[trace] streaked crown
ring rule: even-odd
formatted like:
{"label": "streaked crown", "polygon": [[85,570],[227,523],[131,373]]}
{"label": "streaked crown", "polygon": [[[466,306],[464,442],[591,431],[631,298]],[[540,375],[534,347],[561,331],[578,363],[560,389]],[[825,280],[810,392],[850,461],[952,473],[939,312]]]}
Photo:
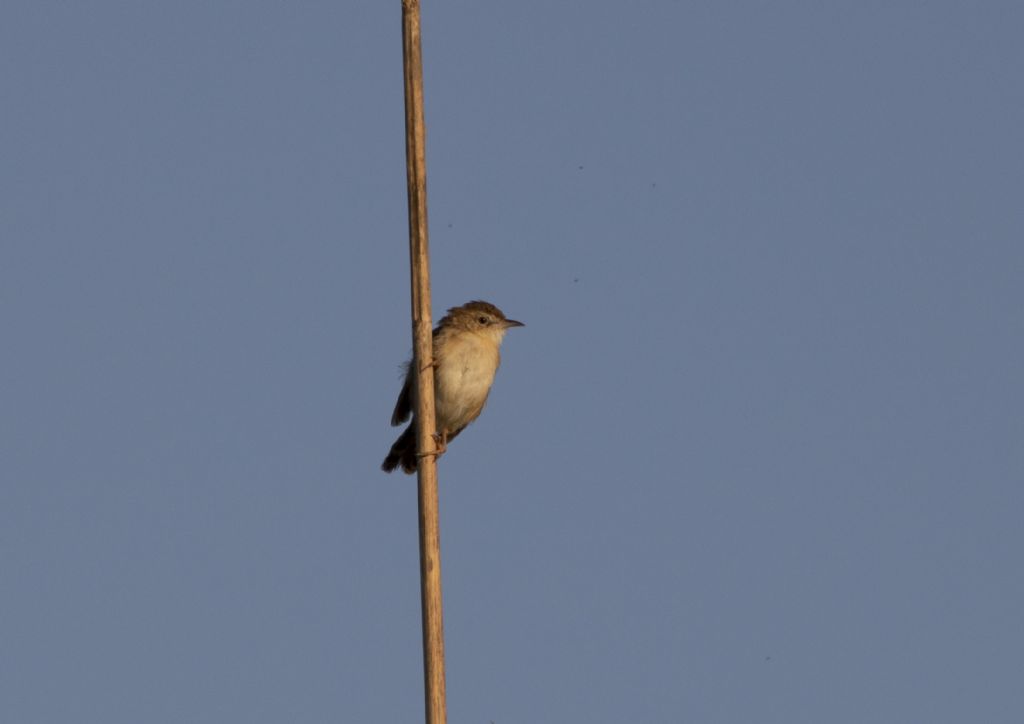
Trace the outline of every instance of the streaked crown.
{"label": "streaked crown", "polygon": [[494,305],[484,301],[471,301],[461,306],[451,308],[440,322],[439,327],[444,328],[454,327],[470,330],[479,330],[491,328],[501,330],[518,326],[525,326],[520,322],[508,319],[500,309]]}

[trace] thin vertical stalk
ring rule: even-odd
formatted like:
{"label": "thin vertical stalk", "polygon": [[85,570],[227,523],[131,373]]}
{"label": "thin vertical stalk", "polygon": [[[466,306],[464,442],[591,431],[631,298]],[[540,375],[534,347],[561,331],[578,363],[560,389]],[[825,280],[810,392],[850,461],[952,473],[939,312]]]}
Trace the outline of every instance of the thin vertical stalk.
{"label": "thin vertical stalk", "polygon": [[436,456],[427,454],[435,449],[435,408],[433,376],[432,330],[426,190],[425,134],[419,0],[403,0],[402,9],[407,171],[410,244],[411,292],[414,350],[413,361],[415,375],[415,410],[417,425],[419,538],[426,723],[431,724],[446,724],[446,705],[438,494]]}

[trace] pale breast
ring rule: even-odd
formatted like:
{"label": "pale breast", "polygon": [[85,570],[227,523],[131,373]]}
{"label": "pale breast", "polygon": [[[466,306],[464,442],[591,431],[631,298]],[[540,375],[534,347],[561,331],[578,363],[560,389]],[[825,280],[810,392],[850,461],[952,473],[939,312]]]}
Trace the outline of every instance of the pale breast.
{"label": "pale breast", "polygon": [[436,418],[438,427],[454,431],[467,425],[479,415],[485,403],[499,363],[498,346],[473,334],[460,334],[445,340],[444,353],[440,358],[435,373]]}

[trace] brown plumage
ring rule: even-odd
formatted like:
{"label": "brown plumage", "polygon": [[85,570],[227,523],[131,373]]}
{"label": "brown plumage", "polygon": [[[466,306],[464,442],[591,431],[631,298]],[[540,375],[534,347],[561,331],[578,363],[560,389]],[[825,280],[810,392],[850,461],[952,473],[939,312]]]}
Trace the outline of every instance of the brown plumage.
{"label": "brown plumage", "polygon": [[[451,308],[435,329],[432,336],[434,361],[435,419],[438,441],[438,455],[469,424],[479,416],[486,402],[500,359],[499,349],[505,333],[510,327],[523,326],[520,322],[507,319],[500,309],[487,302],[473,301],[459,307]],[[390,472],[400,465],[404,472],[412,474],[417,468],[416,439],[416,420],[413,414],[413,420],[392,446],[382,465],[383,471]],[[402,425],[413,413],[412,385],[414,381],[411,366],[407,363],[405,380],[390,421],[393,426]]]}

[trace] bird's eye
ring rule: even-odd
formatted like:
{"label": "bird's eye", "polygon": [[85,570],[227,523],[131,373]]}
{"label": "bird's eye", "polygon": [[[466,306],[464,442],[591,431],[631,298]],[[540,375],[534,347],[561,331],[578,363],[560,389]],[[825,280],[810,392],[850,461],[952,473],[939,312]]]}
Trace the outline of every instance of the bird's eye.
{"label": "bird's eye", "polygon": [[489,319],[485,316],[482,316],[478,317],[478,322],[483,325],[487,325],[489,323]]}

